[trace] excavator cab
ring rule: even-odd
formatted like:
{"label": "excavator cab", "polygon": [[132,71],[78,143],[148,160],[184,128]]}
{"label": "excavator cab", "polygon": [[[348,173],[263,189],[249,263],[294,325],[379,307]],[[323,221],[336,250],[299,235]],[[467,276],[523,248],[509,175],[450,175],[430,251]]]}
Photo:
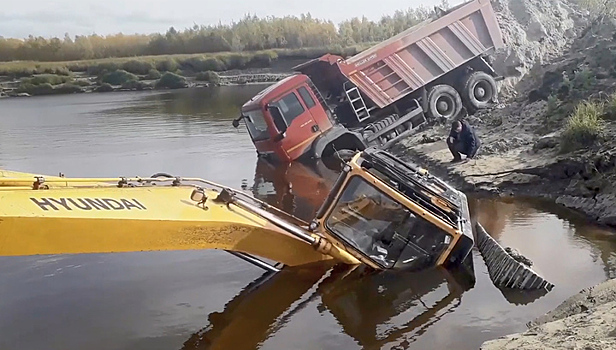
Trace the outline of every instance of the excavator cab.
{"label": "excavator cab", "polygon": [[474,244],[466,196],[414,164],[405,162],[387,152],[371,148],[355,155],[344,168],[334,187],[310,227],[318,231],[341,250],[345,250],[360,261],[376,269],[392,269],[419,270],[438,265],[460,264],[468,255]]}

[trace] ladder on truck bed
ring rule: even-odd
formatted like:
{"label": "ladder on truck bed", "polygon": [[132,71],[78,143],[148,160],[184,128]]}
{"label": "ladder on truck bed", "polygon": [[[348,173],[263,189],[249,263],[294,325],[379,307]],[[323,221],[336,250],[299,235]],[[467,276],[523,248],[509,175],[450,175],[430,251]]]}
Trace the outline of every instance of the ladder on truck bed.
{"label": "ladder on truck bed", "polygon": [[369,109],[366,105],[364,100],[359,90],[356,86],[350,87],[352,88],[347,88],[347,82],[344,83],[344,88],[346,96],[359,122],[361,122],[369,118],[370,118],[370,111],[374,109],[373,107]]}

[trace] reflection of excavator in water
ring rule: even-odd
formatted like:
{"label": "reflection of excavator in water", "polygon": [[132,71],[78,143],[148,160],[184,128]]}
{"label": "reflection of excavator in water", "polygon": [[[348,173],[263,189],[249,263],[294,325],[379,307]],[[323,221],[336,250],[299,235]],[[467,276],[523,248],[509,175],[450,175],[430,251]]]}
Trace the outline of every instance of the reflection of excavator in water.
{"label": "reflection of excavator in water", "polygon": [[[459,268],[447,269],[438,267],[411,273],[390,271],[379,274],[367,274],[364,268],[357,268],[341,265],[330,268],[324,264],[306,269],[301,268],[291,273],[285,271],[275,274],[267,273],[247,287],[225,306],[224,311],[211,313],[208,318],[209,325],[191,336],[184,344],[181,350],[214,349],[255,349],[296,314],[313,301],[319,302],[334,316],[345,332],[363,348],[377,349],[402,339],[412,342],[418,333],[425,331],[441,318],[457,308],[464,293],[474,285],[474,276]],[[396,324],[393,320],[400,314],[405,314],[403,321]],[[379,329],[386,325],[388,329],[385,333]]]}
{"label": "reflection of excavator in water", "polygon": [[[528,289],[552,288],[550,284],[528,268],[512,259],[482,230],[475,230],[481,234],[474,238],[466,196],[426,171],[382,151],[369,149],[355,155],[344,167],[314,219],[308,223],[241,192],[200,179],[163,176],[146,178],[90,179],[55,177],[45,178],[7,172],[0,172],[0,255],[9,256],[42,254],[99,253],[170,250],[222,249],[269,271],[329,260],[351,265],[365,265],[373,270],[406,269],[420,270],[436,266],[450,268],[460,265],[472,251],[475,239],[480,249],[498,263],[494,273],[501,286]],[[366,197],[379,205],[353,206],[359,203],[368,204]]]}

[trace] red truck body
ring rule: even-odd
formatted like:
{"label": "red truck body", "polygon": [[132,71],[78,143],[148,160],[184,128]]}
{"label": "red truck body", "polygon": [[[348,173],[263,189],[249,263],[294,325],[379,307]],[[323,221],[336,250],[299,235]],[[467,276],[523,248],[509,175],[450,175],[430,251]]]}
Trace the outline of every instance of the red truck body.
{"label": "red truck body", "polygon": [[293,161],[302,157],[318,158],[331,155],[342,150],[360,150],[373,145],[385,148],[416,130],[416,126],[425,121],[424,113],[430,117],[450,119],[459,115],[464,107],[472,112],[485,107],[496,100],[496,73],[483,57],[505,45],[490,0],[472,0],[415,26],[367,50],[347,59],[328,54],[295,67],[299,73],[265,89],[242,107],[242,113],[258,153],[265,156],[272,155],[283,161]]}

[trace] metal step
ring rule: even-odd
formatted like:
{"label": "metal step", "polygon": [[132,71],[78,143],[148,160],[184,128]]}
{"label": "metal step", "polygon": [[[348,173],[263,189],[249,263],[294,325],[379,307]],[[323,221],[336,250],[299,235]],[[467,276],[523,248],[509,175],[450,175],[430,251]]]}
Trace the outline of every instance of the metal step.
{"label": "metal step", "polygon": [[370,118],[370,111],[367,107],[364,101],[358,88],[357,87],[353,87],[344,91],[350,104],[359,122],[361,122],[366,119]]}

